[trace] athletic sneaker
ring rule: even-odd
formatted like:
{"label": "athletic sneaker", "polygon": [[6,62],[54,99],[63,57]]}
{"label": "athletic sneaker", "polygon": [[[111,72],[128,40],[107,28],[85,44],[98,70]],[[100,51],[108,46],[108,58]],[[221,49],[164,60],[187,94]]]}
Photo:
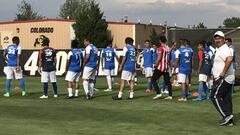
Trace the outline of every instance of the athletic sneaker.
{"label": "athletic sneaker", "polygon": [[171,96],[169,96],[163,99],[169,100],[172,100],[174,98]]}
{"label": "athletic sneaker", "polygon": [[41,99],[47,99],[49,97],[44,95],[39,98]]}
{"label": "athletic sneaker", "polygon": [[10,97],[10,93],[8,92],[7,91],[4,95],[4,97]]}
{"label": "athletic sneaker", "polygon": [[168,90],[165,89],[163,92],[163,89],[161,89],[161,93],[165,94],[169,94]]}
{"label": "athletic sneaker", "polygon": [[54,97],[55,98],[57,98],[59,96],[55,94]]}
{"label": "athletic sneaker", "polygon": [[118,95],[114,96],[111,98],[114,100],[122,100],[122,96],[120,99],[118,96]]}
{"label": "athletic sneaker", "polygon": [[177,100],[180,102],[187,102],[187,98],[181,98]]}
{"label": "athletic sneaker", "polygon": [[113,90],[111,89],[107,89],[103,91],[107,92],[111,92]]}
{"label": "athletic sneaker", "polygon": [[22,95],[23,97],[26,96],[26,92],[24,91],[22,91]]}
{"label": "athletic sneaker", "polygon": [[221,121],[219,123],[220,126],[224,126],[228,124],[233,118],[233,115],[230,115],[226,117]]}
{"label": "athletic sneaker", "polygon": [[234,120],[232,119],[227,123],[228,124],[226,125],[231,127],[235,125],[234,122]]}
{"label": "athletic sneaker", "polygon": [[157,94],[154,98],[153,96],[153,100],[157,100],[161,98],[162,96],[162,94]]}

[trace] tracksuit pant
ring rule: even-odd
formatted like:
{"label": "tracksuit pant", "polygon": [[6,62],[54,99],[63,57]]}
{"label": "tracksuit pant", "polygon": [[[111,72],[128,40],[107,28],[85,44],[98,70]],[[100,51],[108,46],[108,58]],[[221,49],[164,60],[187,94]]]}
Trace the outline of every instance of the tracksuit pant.
{"label": "tracksuit pant", "polygon": [[172,96],[172,86],[170,80],[171,78],[169,72],[163,72],[157,69],[155,69],[153,75],[153,76],[151,81],[155,90],[157,94],[160,94],[160,90],[158,85],[158,81],[161,76],[163,76],[165,82],[168,88],[169,94],[169,96]]}
{"label": "tracksuit pant", "polygon": [[229,116],[230,114],[231,116],[233,112],[232,97],[232,90],[233,84],[230,84],[223,79],[222,79],[214,82],[212,91],[211,92],[211,100],[214,105],[219,113],[221,114],[223,118]]}

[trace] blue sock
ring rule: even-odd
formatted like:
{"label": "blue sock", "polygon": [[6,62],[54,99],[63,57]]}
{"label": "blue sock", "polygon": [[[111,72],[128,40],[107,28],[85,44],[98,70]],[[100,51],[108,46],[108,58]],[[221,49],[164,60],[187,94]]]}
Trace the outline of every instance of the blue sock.
{"label": "blue sock", "polygon": [[188,97],[189,95],[189,88],[190,87],[186,86],[185,96]]}
{"label": "blue sock", "polygon": [[165,81],[163,81],[162,87],[163,93],[166,89],[166,85]]}
{"label": "blue sock", "polygon": [[58,95],[58,92],[57,83],[55,82],[53,83],[52,84],[55,96],[56,95]]}
{"label": "blue sock", "polygon": [[25,91],[25,86],[24,81],[25,80],[21,79],[19,81],[21,89],[23,90],[21,91]]}
{"label": "blue sock", "polygon": [[210,98],[209,97],[209,90],[206,84],[206,82],[203,83],[203,88],[206,95],[206,99]]}
{"label": "blue sock", "polygon": [[198,98],[202,98],[203,86],[203,84],[201,82],[198,86]]}
{"label": "blue sock", "polygon": [[10,92],[11,81],[12,80],[8,79],[6,81],[6,92]]}
{"label": "blue sock", "polygon": [[186,95],[186,91],[184,92],[182,92],[182,97],[184,98],[188,97]]}
{"label": "blue sock", "polygon": [[153,90],[152,89],[152,83],[151,82],[147,82],[147,89]]}
{"label": "blue sock", "polygon": [[46,96],[48,96],[48,83],[44,83],[43,88],[45,97]]}

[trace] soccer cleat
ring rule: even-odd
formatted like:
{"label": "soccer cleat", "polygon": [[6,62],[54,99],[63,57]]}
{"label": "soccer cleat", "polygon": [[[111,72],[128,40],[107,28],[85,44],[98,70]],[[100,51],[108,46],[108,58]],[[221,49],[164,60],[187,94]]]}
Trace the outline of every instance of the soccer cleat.
{"label": "soccer cleat", "polygon": [[179,101],[177,102],[187,102],[187,98],[181,98],[177,100]]}
{"label": "soccer cleat", "polygon": [[154,98],[153,96],[153,100],[157,100],[161,98],[162,96],[162,94],[157,94]]}
{"label": "soccer cleat", "polygon": [[233,115],[230,115],[226,117],[221,121],[219,123],[220,126],[224,126],[228,124],[232,119],[233,121]]}
{"label": "soccer cleat", "polygon": [[227,123],[226,127],[227,126],[231,127],[235,125],[234,120],[232,119]]}
{"label": "soccer cleat", "polygon": [[152,91],[151,89],[148,89],[144,92],[149,93],[153,92]]}
{"label": "soccer cleat", "polygon": [[203,99],[199,97],[198,97],[194,99],[192,100],[194,101],[202,101]]}
{"label": "soccer cleat", "polygon": [[41,99],[47,99],[49,97],[44,95],[39,98]]}
{"label": "soccer cleat", "polygon": [[7,91],[4,95],[4,97],[10,97],[10,93],[8,92]]}
{"label": "soccer cleat", "polygon": [[169,100],[172,100],[174,98],[171,96],[169,96],[163,99]]}
{"label": "soccer cleat", "polygon": [[53,97],[56,98],[59,96],[55,94]]}
{"label": "soccer cleat", "polygon": [[118,95],[114,96],[111,98],[114,100],[122,100],[122,96],[120,99],[118,96]]}
{"label": "soccer cleat", "polygon": [[107,92],[111,92],[113,90],[111,89],[107,89],[103,91]]}
{"label": "soccer cleat", "polygon": [[22,91],[22,95],[23,97],[27,96],[26,92],[24,91]]}

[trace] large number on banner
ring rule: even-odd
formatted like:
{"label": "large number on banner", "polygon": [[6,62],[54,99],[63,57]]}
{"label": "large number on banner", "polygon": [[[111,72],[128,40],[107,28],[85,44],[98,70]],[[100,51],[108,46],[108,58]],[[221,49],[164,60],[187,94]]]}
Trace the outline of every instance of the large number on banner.
{"label": "large number on banner", "polygon": [[38,51],[34,51],[26,63],[25,62],[24,68],[26,71],[30,71],[30,75],[32,76],[36,75],[36,71],[38,70],[38,66],[37,65],[39,52]]}
{"label": "large number on banner", "polygon": [[57,60],[56,67],[56,75],[63,75],[65,73],[66,69],[67,57],[67,53],[64,51],[59,51],[56,55]]}

